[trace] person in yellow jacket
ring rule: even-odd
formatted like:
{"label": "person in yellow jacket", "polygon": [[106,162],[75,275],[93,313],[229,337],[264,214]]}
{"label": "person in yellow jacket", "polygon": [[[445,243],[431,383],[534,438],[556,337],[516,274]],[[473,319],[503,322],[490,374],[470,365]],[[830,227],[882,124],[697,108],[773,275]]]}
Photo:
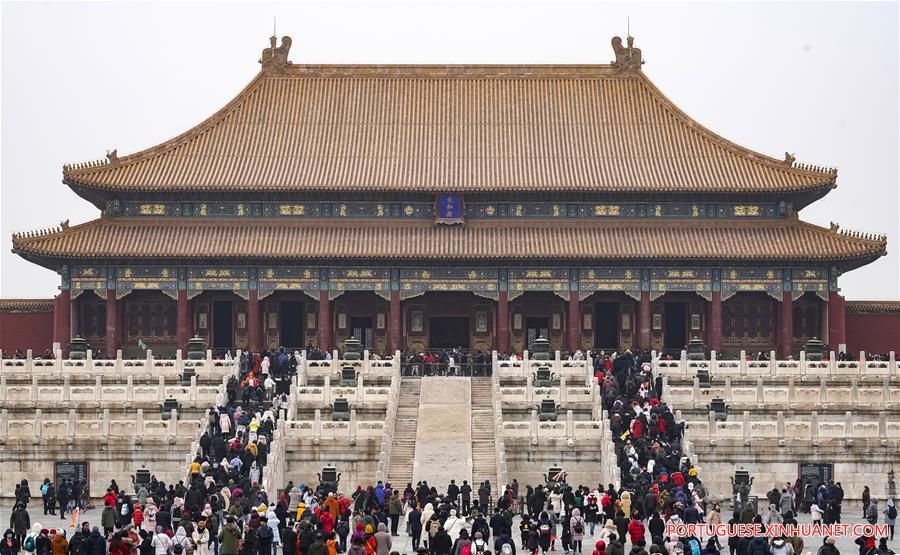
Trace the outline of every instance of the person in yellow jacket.
{"label": "person in yellow jacket", "polygon": [[305,503],[301,501],[298,505],[297,509],[297,513],[296,520],[300,521],[306,509],[306,505]]}
{"label": "person in yellow jacket", "polygon": [[252,442],[251,442],[247,444],[246,449],[251,452],[254,457],[254,458],[258,456],[258,449],[256,444]]}

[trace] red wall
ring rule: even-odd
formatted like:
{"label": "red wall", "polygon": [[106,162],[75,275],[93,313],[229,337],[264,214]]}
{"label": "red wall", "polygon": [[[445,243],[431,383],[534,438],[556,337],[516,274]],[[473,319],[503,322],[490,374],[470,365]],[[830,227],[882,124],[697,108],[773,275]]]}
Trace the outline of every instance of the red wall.
{"label": "red wall", "polygon": [[35,356],[39,356],[43,351],[52,347],[53,323],[53,311],[45,312],[0,312],[0,348],[11,358],[18,348],[24,352],[28,349],[32,349]]}
{"label": "red wall", "polygon": [[878,353],[886,353],[892,350],[900,354],[900,313],[874,314],[846,313],[846,337],[848,350],[858,356],[859,351]]}

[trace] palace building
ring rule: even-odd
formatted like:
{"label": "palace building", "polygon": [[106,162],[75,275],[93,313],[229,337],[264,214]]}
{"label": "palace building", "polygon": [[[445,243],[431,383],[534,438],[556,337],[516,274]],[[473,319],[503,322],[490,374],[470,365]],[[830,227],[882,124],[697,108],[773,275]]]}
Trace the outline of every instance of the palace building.
{"label": "palace building", "polygon": [[844,299],[839,292],[839,276],[885,255],[887,238],[813,225],[800,219],[800,211],[836,187],[837,170],[798,163],[791,154],[778,159],[743,148],[705,128],[674,105],[643,73],[640,49],[613,38],[614,61],[606,65],[306,65],[289,62],[290,38],[273,39],[262,55],[260,71],[232,101],[197,126],[168,141],[131,155],[108,154],[106,160],[63,166],[63,182],[100,211],[98,219],[82,224],[13,235],[13,251],[60,275],[60,291],[53,304],[53,338],[64,346],[76,334],[108,354],[146,344],[156,352],[183,348],[190,336],[201,336],[215,349],[319,346],[331,350],[353,336],[375,351],[460,347],[475,350],[520,351],[542,335],[558,350],[638,347],[678,351],[694,336],[718,352],[776,349],[784,358],[815,336],[837,351],[846,344]]}

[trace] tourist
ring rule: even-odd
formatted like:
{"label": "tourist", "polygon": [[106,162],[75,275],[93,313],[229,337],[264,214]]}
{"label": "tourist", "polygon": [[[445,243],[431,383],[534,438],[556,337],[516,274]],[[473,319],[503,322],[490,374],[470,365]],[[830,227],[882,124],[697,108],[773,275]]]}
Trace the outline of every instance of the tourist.
{"label": "tourist", "polygon": [[378,524],[377,532],[374,535],[377,555],[389,555],[392,547],[392,540],[391,535],[387,530],[387,526],[382,522]]}
{"label": "tourist", "polygon": [[31,526],[31,521],[30,516],[23,503],[17,503],[12,512],[10,518],[10,528],[14,532],[16,541],[19,546],[24,546],[25,537],[28,533]]}
{"label": "tourist", "polygon": [[863,492],[861,497],[862,501],[862,512],[863,510],[862,518],[866,519],[868,514],[868,508],[871,499],[871,495],[869,486],[864,486]]}
{"label": "tourist", "polygon": [[887,542],[887,538],[880,538],[877,550],[877,555],[895,555],[895,552],[888,547]]}
{"label": "tourist", "polygon": [[569,527],[571,538],[571,543],[572,551],[576,553],[581,553],[581,543],[584,539],[584,519],[581,515],[581,511],[575,508],[572,512],[572,516],[569,520]]}
{"label": "tourist", "polygon": [[871,524],[876,524],[878,520],[878,515],[877,500],[874,498],[870,498],[870,502],[867,508],[866,513],[866,520]]}
{"label": "tourist", "polygon": [[66,538],[66,531],[63,529],[58,530],[52,529],[50,530],[51,544],[51,555],[68,555],[69,551],[69,543]]}
{"label": "tourist", "polygon": [[884,515],[884,523],[888,525],[890,541],[894,541],[894,537],[896,520],[898,515],[898,511],[893,498],[888,498],[883,511]]}

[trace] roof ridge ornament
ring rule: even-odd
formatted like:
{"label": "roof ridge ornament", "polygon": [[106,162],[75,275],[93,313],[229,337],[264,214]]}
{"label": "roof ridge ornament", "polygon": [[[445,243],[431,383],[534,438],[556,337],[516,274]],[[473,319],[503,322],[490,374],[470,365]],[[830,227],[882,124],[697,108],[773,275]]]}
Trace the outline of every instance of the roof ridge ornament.
{"label": "roof ridge ornament", "polygon": [[611,39],[611,43],[615,54],[615,60],[611,62],[611,66],[625,70],[641,70],[641,65],[645,63],[640,49],[633,46],[634,38],[629,34],[627,37],[627,47],[622,45],[622,37],[616,36]]}
{"label": "roof ridge ornament", "polygon": [[288,56],[292,42],[291,36],[282,36],[280,48],[276,46],[278,38],[274,35],[270,37],[270,47],[263,49],[259,62],[262,66],[264,70],[270,69],[278,71],[282,71],[293,63],[288,60]]}
{"label": "roof ridge ornament", "polygon": [[791,167],[793,167],[793,165],[796,159],[795,153],[791,153],[786,151],[785,154],[785,158],[783,162],[786,166]]}

